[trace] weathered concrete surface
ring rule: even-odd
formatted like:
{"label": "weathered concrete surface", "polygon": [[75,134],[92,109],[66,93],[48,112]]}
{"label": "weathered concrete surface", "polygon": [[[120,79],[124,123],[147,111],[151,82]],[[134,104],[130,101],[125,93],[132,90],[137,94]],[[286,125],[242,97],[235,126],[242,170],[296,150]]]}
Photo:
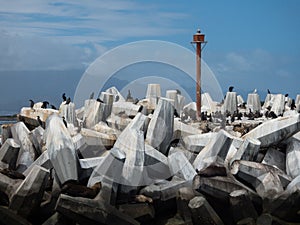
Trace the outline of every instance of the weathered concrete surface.
{"label": "weathered concrete surface", "polygon": [[149,101],[148,102],[148,109],[155,109],[158,102],[158,100],[161,96],[161,91],[160,84],[148,84],[146,95],[146,97]]}
{"label": "weathered concrete surface", "polygon": [[79,150],[83,156],[83,157],[88,158],[100,156],[106,149],[110,149],[115,144],[116,140],[116,136],[113,134],[107,134],[98,132],[90,129],[82,128],[80,132],[80,133],[83,137],[84,144],[79,148]]}
{"label": "weathered concrete surface", "polygon": [[176,118],[174,120],[174,128],[172,140],[181,139],[182,139],[187,136],[199,134],[201,134],[201,130],[198,129],[190,125],[184,123],[178,120],[180,119]]}
{"label": "weathered concrete surface", "polygon": [[297,137],[298,133],[291,138],[290,138],[287,145],[286,154],[286,170],[287,174],[293,178],[294,178],[300,175],[300,139],[298,138]]}
{"label": "weathered concrete surface", "polygon": [[205,169],[210,166],[216,166],[223,167],[226,157],[231,145],[233,140],[231,136],[226,131],[222,130],[220,130],[215,137],[215,138],[211,139],[207,145],[202,149],[195,160],[193,164],[194,168],[198,170],[199,171],[201,171]]}
{"label": "weathered concrete surface", "polygon": [[237,102],[238,106],[242,106],[244,104],[242,103],[246,103],[245,102],[242,96],[241,95],[237,95]]}
{"label": "weathered concrete surface", "polygon": [[8,138],[1,147],[0,150],[0,167],[5,168],[15,169],[16,168],[16,164],[20,148],[20,146],[14,139],[10,138]]}
{"label": "weathered concrete surface", "polygon": [[261,108],[261,104],[259,95],[256,93],[250,93],[252,94],[248,94],[247,103],[247,108],[250,112],[251,109],[252,112],[256,112],[256,111],[260,112]]}
{"label": "weathered concrete surface", "polygon": [[130,102],[122,102],[118,101],[113,103],[112,112],[113,113],[117,115],[119,115],[126,114],[126,115],[131,117],[136,116],[137,113],[140,112],[142,106],[141,105],[137,105]]}
{"label": "weathered concrete surface", "polygon": [[217,108],[217,103],[213,101],[209,93],[206,92],[206,93],[201,94],[201,112],[208,112],[206,113],[210,114],[214,112],[216,112]]}
{"label": "weathered concrete surface", "polygon": [[19,179],[13,179],[1,173],[0,174],[0,191],[6,194],[9,200],[17,188],[19,187],[23,180]]}
{"label": "weathered concrete surface", "polygon": [[223,112],[230,112],[232,114],[235,112],[237,112],[237,93],[235,92],[228,92],[227,91],[226,96],[222,109]]}
{"label": "weathered concrete surface", "polygon": [[44,131],[44,129],[40,126],[38,126],[29,133],[29,137],[35,148],[35,149],[39,156],[41,154],[43,149],[42,148],[43,142],[42,144],[42,139]]}
{"label": "weathered concrete surface", "polygon": [[98,165],[102,163],[102,162],[105,158],[106,155],[109,154],[109,151],[106,152],[102,155],[103,156],[90,158],[79,159],[80,167],[84,169],[88,169],[91,168],[95,169]]}
{"label": "weathered concrete surface", "polygon": [[271,108],[275,99],[275,96],[277,95],[271,94],[267,94],[264,102],[263,108],[265,109],[269,107]]}
{"label": "weathered concrete surface", "polygon": [[68,104],[67,105],[64,101],[63,103],[61,103],[59,110],[59,114],[60,116],[65,118],[66,122],[69,123],[74,124],[72,125],[77,126],[77,122],[75,110],[75,104],[72,102],[71,102]]}
{"label": "weathered concrete surface", "polygon": [[15,124],[14,124],[11,129],[13,138],[14,138],[16,142],[20,144],[20,148],[18,158],[16,164],[17,168],[19,172],[22,172],[32,164],[35,159],[38,155],[35,151],[34,147],[29,137],[30,132],[23,122],[19,122]]}
{"label": "weathered concrete surface", "polygon": [[43,152],[29,167],[22,173],[26,176],[28,176],[31,171],[34,167],[39,166],[49,170],[49,169],[53,168],[53,166],[50,160],[49,155],[47,151]]}
{"label": "weathered concrete surface", "polygon": [[71,137],[61,118],[55,115],[53,115],[48,118],[46,122],[47,124],[46,129],[44,133],[43,140],[46,144],[45,145],[51,162],[55,170],[59,180],[60,184],[62,184],[70,180],[78,180],[77,163],[77,158],[74,145]]}
{"label": "weathered concrete surface", "polygon": [[241,160],[256,161],[257,159],[260,147],[261,144],[259,140],[250,137],[246,137],[248,138],[245,138],[242,144],[238,149],[236,153],[233,157],[231,161],[231,162],[234,160],[238,160],[243,159]]}
{"label": "weathered concrete surface", "polygon": [[123,204],[119,206],[119,211],[129,216],[134,219],[141,220],[149,220],[154,219],[155,215],[155,211],[153,207],[154,206],[147,203],[136,203],[134,204]]}
{"label": "weathered concrete surface", "polygon": [[10,209],[3,206],[0,206],[0,220],[2,225],[31,225],[31,223],[29,222],[21,216],[20,216],[16,214],[11,210]]}
{"label": "weathered concrete surface", "polygon": [[220,218],[204,197],[201,196],[197,196],[195,197],[189,201],[189,205],[188,205],[191,211],[193,224],[196,225],[206,225],[213,224],[220,225],[224,224]]}
{"label": "weathered concrete surface", "polygon": [[78,197],[72,197],[65,195],[60,195],[56,206],[56,210],[62,214],[75,221],[81,224],[93,224],[97,223],[101,224],[122,225],[138,225],[139,223],[135,220],[128,216],[122,213],[115,208],[100,199],[96,200],[92,200]]}
{"label": "weathered concrete surface", "polygon": [[291,180],[292,179],[280,170],[274,167],[254,162],[246,161],[240,160],[242,161],[235,161],[232,165],[231,173],[237,177],[241,181],[251,185],[256,191],[262,198],[274,199],[280,195]]}
{"label": "weathered concrete surface", "polygon": [[117,88],[113,86],[114,87],[111,87],[106,90],[105,91],[105,92],[113,95],[114,97],[114,102],[125,102],[125,99],[120,92],[119,92]]}
{"label": "weathered concrete surface", "polygon": [[189,161],[184,154],[184,153],[177,151],[172,154],[168,156],[169,165],[171,174],[183,179],[187,181],[192,181],[195,176],[196,176],[196,172],[195,170]]}
{"label": "weathered concrete surface", "polygon": [[173,135],[174,117],[174,108],[172,105],[171,100],[164,98],[160,98],[160,99],[152,117],[148,127],[146,138],[146,142],[164,154],[166,154],[171,141]]}
{"label": "weathered concrete surface", "polygon": [[278,116],[278,115],[283,114],[283,112],[285,108],[285,96],[281,94],[277,94],[274,99],[274,100],[271,110],[272,111]]}
{"label": "weathered concrete surface", "polygon": [[190,120],[196,120],[197,118],[196,111],[197,113],[196,107],[196,103],[194,102],[192,102],[188,104],[183,107],[183,111],[182,118],[184,120],[192,119]]}
{"label": "weathered concrete surface", "polygon": [[174,176],[172,180],[170,181],[165,180],[161,180],[159,183],[155,183],[147,186],[141,189],[140,194],[150,197],[154,200],[159,199],[163,201],[166,201],[172,198],[176,198],[177,190],[182,187],[191,187],[191,186],[190,182],[181,179]]}
{"label": "weathered concrete surface", "polygon": [[33,109],[29,107],[23,107],[20,112],[19,116],[19,120],[24,122],[25,123],[35,127],[38,126],[39,126],[39,124],[37,120],[37,116],[39,116],[41,120],[41,121],[45,122],[50,115],[54,114],[58,115],[59,111],[58,110],[50,109],[45,109],[38,107],[37,107]]}
{"label": "weathered concrete surface", "polygon": [[196,194],[194,190],[190,187],[181,187],[183,188],[179,188],[177,193],[176,200],[177,208],[177,212],[183,219],[187,225],[193,225],[192,220],[192,216],[190,210],[188,206],[190,200],[194,198]]}
{"label": "weathered concrete surface", "polygon": [[212,139],[216,137],[217,133],[213,132],[209,133],[201,134],[190,135],[185,137],[183,137],[183,144],[187,150],[188,150],[195,153],[199,153]]}
{"label": "weathered concrete surface", "polygon": [[284,173],[286,170],[286,157],[285,153],[282,152],[278,150],[273,148],[269,148],[262,162],[264,164],[270,165],[275,167],[283,171]]}
{"label": "weathered concrete surface", "polygon": [[12,138],[11,127],[14,125],[12,124],[5,124],[1,125],[1,141],[0,143],[3,144],[8,138]]}
{"label": "weathered concrete surface", "polygon": [[12,196],[10,202],[9,208],[18,214],[26,218],[35,211],[40,204],[42,199],[44,190],[48,179],[49,174],[48,170],[38,166],[35,166],[31,171],[25,179],[15,191]]}
{"label": "weathered concrete surface", "polygon": [[109,126],[114,129],[121,131],[123,131],[126,127],[131,121],[132,119],[128,117],[128,116],[124,114],[120,116],[118,116],[112,113],[106,120]]}
{"label": "weathered concrete surface", "polygon": [[283,117],[279,117],[275,119],[267,121],[258,126],[243,136],[244,140],[245,139],[249,137],[256,139],[258,139],[261,143],[261,147],[268,147],[271,145],[275,145],[282,141],[282,140],[286,139],[299,131],[300,131],[300,113],[295,116]]}

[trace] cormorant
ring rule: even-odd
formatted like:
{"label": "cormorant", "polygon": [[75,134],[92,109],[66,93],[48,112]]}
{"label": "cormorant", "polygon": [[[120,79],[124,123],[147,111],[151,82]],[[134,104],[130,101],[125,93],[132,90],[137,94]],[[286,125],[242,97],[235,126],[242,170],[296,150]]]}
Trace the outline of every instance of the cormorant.
{"label": "cormorant", "polygon": [[67,128],[67,123],[64,116],[62,117],[63,121],[63,122],[66,128]]}
{"label": "cormorant", "polygon": [[41,119],[40,120],[40,116],[37,116],[37,120],[40,126],[44,128],[43,125],[43,123]]}
{"label": "cormorant", "polygon": [[296,109],[295,100],[293,98],[292,101],[290,108],[291,106],[291,110],[292,110]]}
{"label": "cormorant", "polygon": [[118,102],[120,97],[118,96],[120,95],[116,95],[115,98],[115,102]]}
{"label": "cormorant", "polygon": [[230,92],[232,92],[234,88],[233,86],[230,86],[228,90]]}
{"label": "cormorant", "polygon": [[93,99],[94,97],[94,93],[93,91],[90,95],[89,99]]}
{"label": "cormorant", "polygon": [[51,105],[51,109],[53,109],[57,110],[57,108],[53,105]]}
{"label": "cormorant", "polygon": [[270,90],[268,88],[267,90],[268,94],[271,94]]}
{"label": "cormorant", "polygon": [[41,108],[46,109],[49,104],[49,102],[47,101],[43,101],[43,103],[41,107]]}
{"label": "cormorant", "polygon": [[65,103],[65,105],[67,105],[71,102],[71,98],[69,97],[68,97]]}
{"label": "cormorant", "polygon": [[104,103],[99,97],[95,100],[101,103]]}
{"label": "cormorant", "polygon": [[34,102],[34,101],[30,99],[29,102],[30,100],[30,107],[33,108],[35,103]]}
{"label": "cormorant", "polygon": [[62,94],[63,101],[66,101],[67,99],[65,93]]}
{"label": "cormorant", "polygon": [[285,94],[285,97],[288,97],[289,95],[290,94]]}

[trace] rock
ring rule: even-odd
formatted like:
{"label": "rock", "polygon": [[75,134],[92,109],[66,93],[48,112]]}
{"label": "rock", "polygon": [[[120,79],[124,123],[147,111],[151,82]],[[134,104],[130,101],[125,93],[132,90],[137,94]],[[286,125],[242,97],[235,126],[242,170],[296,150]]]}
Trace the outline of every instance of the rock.
{"label": "rock", "polygon": [[260,112],[261,108],[261,104],[259,96],[257,93],[250,93],[252,94],[248,94],[247,103],[247,109],[250,110],[252,111],[250,112],[258,112],[256,111]]}
{"label": "rock", "polygon": [[148,109],[155,109],[158,102],[158,100],[161,96],[161,91],[160,84],[148,84],[147,90],[146,97],[149,101],[148,102]]}
{"label": "rock", "polygon": [[61,103],[59,110],[59,114],[60,116],[65,118],[66,122],[75,125],[73,126],[77,126],[77,122],[75,110],[75,104],[72,102],[71,102],[68,104],[67,105],[64,101],[63,103]]}
{"label": "rock", "polygon": [[269,148],[262,162],[264,164],[270,165],[275,167],[283,171],[284,173],[286,170],[286,164],[285,166],[286,160],[286,155],[278,150],[273,148]]}
{"label": "rock", "polygon": [[216,166],[223,167],[228,152],[231,146],[233,140],[231,136],[225,131],[224,130],[220,130],[215,137],[215,138],[211,139],[207,145],[202,149],[196,158],[193,164],[194,168],[198,170],[199,171],[201,171],[205,169],[210,166]]}
{"label": "rock", "polygon": [[29,137],[32,143],[38,154],[39,155],[41,154],[43,150],[42,147],[42,139],[44,131],[44,129],[40,126],[34,129],[29,133]]}
{"label": "rock", "polygon": [[48,152],[46,151],[42,153],[30,166],[31,167],[29,167],[22,173],[26,176],[28,176],[28,175],[35,166],[39,166],[49,170],[52,168],[53,168],[53,166],[49,158]]}
{"label": "rock", "polygon": [[42,200],[44,190],[48,179],[49,173],[46,169],[38,166],[35,166],[28,175],[25,179],[15,191],[12,196],[10,203],[9,208],[17,214],[22,216],[25,218],[32,214],[39,206]]}
{"label": "rock", "polygon": [[16,142],[20,144],[20,148],[18,158],[16,164],[18,172],[22,172],[32,164],[35,159],[38,155],[36,152],[32,143],[30,140],[29,135],[30,132],[23,122],[19,122],[15,124],[14,124],[11,129],[13,138],[17,141]]}
{"label": "rock", "polygon": [[193,224],[196,225],[207,225],[214,224],[219,225],[224,224],[220,218],[204,197],[201,196],[197,196],[195,197],[189,201],[189,205],[188,205],[191,211]]}
{"label": "rock", "polygon": [[125,114],[128,116],[132,117],[136,116],[137,113],[141,111],[142,106],[140,105],[133,104],[132,102],[126,102],[118,101],[113,103],[112,112],[113,113],[116,115],[120,115]]}
{"label": "rock", "polygon": [[162,201],[166,201],[176,197],[177,193],[177,190],[182,187],[191,187],[191,186],[190,182],[188,182],[179,178],[175,177],[173,177],[172,181],[163,180],[158,183],[156,183],[149,185],[145,187],[140,190],[140,194],[151,197],[154,200],[160,199]]}
{"label": "rock", "polygon": [[60,213],[73,220],[80,224],[97,224],[126,225],[138,225],[139,223],[135,220],[128,216],[122,213],[115,208],[106,203],[100,199],[94,200],[77,197],[72,197],[62,194],[59,198],[56,206],[56,210]]}
{"label": "rock", "polygon": [[195,176],[196,176],[196,172],[195,170],[189,161],[182,152],[177,151],[172,154],[168,156],[169,166],[170,164],[170,170],[171,174],[181,178],[184,180],[188,181],[192,181]]}
{"label": "rock", "polygon": [[195,193],[191,187],[183,187],[178,189],[177,196],[176,195],[177,210],[178,214],[182,217],[186,224],[188,224],[192,225],[192,216],[189,207],[188,208],[189,201],[195,197]]}
{"label": "rock", "polygon": [[223,112],[228,112],[232,114],[235,112],[237,112],[237,93],[235,92],[227,92],[226,95],[226,97],[222,108]]}
{"label": "rock", "polygon": [[249,137],[245,138],[242,144],[234,156],[231,161],[231,163],[235,160],[240,160],[240,159],[244,160],[253,161],[257,161],[258,155],[260,148],[261,143],[260,142],[259,140]]}
{"label": "rock", "polygon": [[283,188],[285,188],[292,179],[289,177],[280,170],[274,167],[254,162],[246,161],[240,160],[242,161],[235,161],[232,165],[231,173],[237,177],[241,181],[247,184],[250,184],[252,188],[254,188],[260,197],[264,198],[273,199],[279,196],[283,192]]}
{"label": "rock", "polygon": [[188,150],[194,153],[199,153],[212,139],[216,137],[217,133],[213,132],[209,133],[201,134],[190,135],[183,138],[183,144],[187,150]]}
{"label": "rock", "polygon": [[108,120],[106,120],[109,126],[110,127],[117,130],[122,131],[126,128],[126,126],[130,123],[132,119],[131,119],[127,116],[125,114],[121,116],[118,116],[112,113],[107,119]]}
{"label": "rock", "polygon": [[249,137],[256,139],[258,139],[261,143],[261,147],[268,147],[271,145],[275,145],[291,136],[299,131],[300,131],[300,114],[294,116],[285,117],[281,117],[271,120],[265,122],[253,129],[242,137],[243,138],[245,139]]}
{"label": "rock", "polygon": [[46,144],[46,148],[51,162],[54,168],[60,184],[62,184],[70,180],[78,180],[77,163],[78,163],[74,145],[71,137],[61,118],[55,115],[52,115],[47,119],[46,124],[46,129],[44,133],[43,140]]}
{"label": "rock", "polygon": [[273,105],[272,106],[271,111],[273,111],[277,116],[283,114],[283,112],[285,108],[285,96],[281,94],[277,94],[274,99]]}
{"label": "rock", "polygon": [[113,134],[107,134],[98,132],[90,129],[82,128],[80,132],[83,138],[84,144],[78,148],[83,157],[88,158],[101,156],[101,154],[107,150],[112,148],[116,141],[116,136]]}
{"label": "rock", "polygon": [[0,150],[0,167],[5,168],[9,168],[14,170],[16,168],[16,164],[20,148],[20,146],[14,139],[10,138],[8,138],[1,147]]}
{"label": "rock", "polygon": [[251,218],[255,220],[258,216],[258,214],[246,190],[242,189],[243,190],[237,190],[230,193],[230,202],[233,219],[236,225],[239,221],[241,221],[247,218]]}
{"label": "rock", "polygon": [[105,91],[105,92],[113,95],[114,97],[114,102],[125,102],[125,100],[123,96],[121,94],[116,87],[111,87],[109,88]]}
{"label": "rock", "polygon": [[169,149],[168,149],[173,135],[174,117],[174,108],[172,105],[171,100],[164,98],[160,98],[160,99],[156,108],[149,124],[148,129],[146,136],[146,142],[161,152],[166,155]]}
{"label": "rock", "polygon": [[193,126],[183,123],[176,118],[174,120],[174,128],[172,140],[180,140],[187,136],[199,134],[201,134],[201,130],[198,129],[193,127]]}
{"label": "rock", "polygon": [[296,135],[293,136],[293,137],[288,140],[288,142],[286,152],[286,170],[287,174],[293,178],[294,178],[300,175],[300,139],[296,138]]}
{"label": "rock", "polygon": [[3,144],[8,138],[12,138],[11,127],[14,125],[12,124],[5,124],[1,125],[1,140],[0,144]]}

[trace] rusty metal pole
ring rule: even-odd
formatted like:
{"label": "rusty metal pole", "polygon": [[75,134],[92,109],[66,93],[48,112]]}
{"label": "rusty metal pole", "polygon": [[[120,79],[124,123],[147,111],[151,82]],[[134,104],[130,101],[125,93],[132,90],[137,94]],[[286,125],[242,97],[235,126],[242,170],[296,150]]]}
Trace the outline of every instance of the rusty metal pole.
{"label": "rusty metal pole", "polygon": [[200,120],[201,116],[201,49],[201,44],[206,42],[204,39],[205,35],[200,33],[202,32],[198,29],[196,34],[193,35],[193,39],[192,43],[195,44],[196,44],[196,97],[197,115],[197,119]]}

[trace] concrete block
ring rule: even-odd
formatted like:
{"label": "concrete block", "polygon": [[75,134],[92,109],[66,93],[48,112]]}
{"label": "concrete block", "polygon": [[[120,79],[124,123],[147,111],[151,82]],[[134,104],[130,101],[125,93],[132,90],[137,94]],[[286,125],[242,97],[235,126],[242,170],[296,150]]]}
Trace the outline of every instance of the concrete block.
{"label": "concrete block", "polygon": [[16,168],[16,164],[20,148],[20,146],[14,139],[10,138],[8,138],[1,147],[0,150],[0,164],[2,168],[9,168],[14,170]]}
{"label": "concrete block", "polygon": [[188,150],[194,153],[199,153],[212,139],[216,137],[217,133],[213,132],[209,133],[201,134],[190,135],[185,137],[183,137],[183,144],[187,150]]}
{"label": "concrete block", "polygon": [[228,92],[227,91],[226,96],[222,109],[223,112],[228,112],[232,114],[235,112],[237,112],[237,93],[235,92]]}
{"label": "concrete block", "polygon": [[286,153],[286,170],[287,174],[293,178],[294,178],[300,175],[300,140],[296,138],[293,135],[293,137],[289,139],[287,146]]}
{"label": "concrete block", "polygon": [[148,102],[148,108],[151,109],[155,109],[158,102],[158,100],[161,96],[161,91],[160,84],[148,84],[146,95],[146,97],[149,101]]}
{"label": "concrete block", "polygon": [[269,148],[262,162],[264,164],[270,165],[275,167],[283,171],[284,173],[286,170],[286,157],[285,153],[281,152],[278,150],[273,148]]}
{"label": "concrete block", "polygon": [[247,104],[247,109],[252,112],[258,112],[256,111],[260,112],[261,108],[261,104],[259,95],[256,93],[250,93],[249,95],[248,93]]}
{"label": "concrete block", "polygon": [[273,105],[272,106],[271,111],[273,111],[277,116],[283,114],[283,112],[285,108],[285,96],[281,94],[277,94],[274,99]]}
{"label": "concrete block", "polygon": [[140,112],[142,106],[140,105],[133,104],[132,102],[126,102],[118,101],[113,103],[112,112],[113,113],[116,115],[120,115],[125,114],[128,116],[132,117],[136,116],[137,113]]}

